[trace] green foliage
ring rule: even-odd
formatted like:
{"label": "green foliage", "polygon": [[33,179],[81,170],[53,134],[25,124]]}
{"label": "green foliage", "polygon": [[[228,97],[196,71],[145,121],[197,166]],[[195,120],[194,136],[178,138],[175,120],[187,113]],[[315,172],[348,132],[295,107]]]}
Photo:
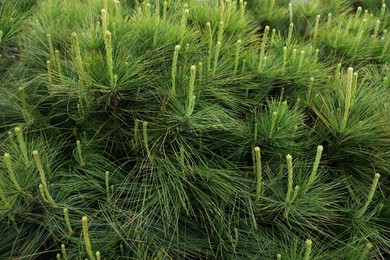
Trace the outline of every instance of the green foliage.
{"label": "green foliage", "polygon": [[390,202],[390,120],[389,13],[387,4],[376,1],[282,1],[266,0],[236,1],[222,0],[154,1],[80,0],[0,1],[0,229],[4,232],[0,241],[0,258],[61,259],[365,259],[387,258],[390,253]]}

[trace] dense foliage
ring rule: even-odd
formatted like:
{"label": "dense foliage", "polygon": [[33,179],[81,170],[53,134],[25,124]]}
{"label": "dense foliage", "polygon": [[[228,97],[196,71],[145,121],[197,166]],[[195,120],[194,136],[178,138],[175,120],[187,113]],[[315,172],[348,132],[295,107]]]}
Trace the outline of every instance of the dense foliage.
{"label": "dense foliage", "polygon": [[255,0],[242,1],[216,0],[119,1],[115,0],[0,0],[0,230],[0,259],[227,259],[384,259],[390,256],[390,37],[388,31],[390,27],[389,3],[371,0],[325,0],[321,1]]}

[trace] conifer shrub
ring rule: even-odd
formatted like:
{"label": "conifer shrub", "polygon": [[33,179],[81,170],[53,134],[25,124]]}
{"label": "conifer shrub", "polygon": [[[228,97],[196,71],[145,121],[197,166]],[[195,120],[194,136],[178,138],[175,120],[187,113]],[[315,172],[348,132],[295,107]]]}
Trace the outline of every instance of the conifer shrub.
{"label": "conifer shrub", "polygon": [[78,0],[0,1],[0,231],[0,259],[343,259],[386,259],[390,254],[390,149],[389,10],[386,1],[334,1],[216,0],[158,1]]}

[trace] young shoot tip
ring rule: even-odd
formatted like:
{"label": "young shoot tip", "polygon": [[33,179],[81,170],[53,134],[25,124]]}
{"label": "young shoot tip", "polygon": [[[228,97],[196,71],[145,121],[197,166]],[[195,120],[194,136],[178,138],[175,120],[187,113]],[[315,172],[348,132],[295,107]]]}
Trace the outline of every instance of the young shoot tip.
{"label": "young shoot tip", "polygon": [[304,259],[307,260],[311,259],[310,258],[312,246],[312,240],[308,239],[307,239],[305,243],[306,247],[305,255]]}

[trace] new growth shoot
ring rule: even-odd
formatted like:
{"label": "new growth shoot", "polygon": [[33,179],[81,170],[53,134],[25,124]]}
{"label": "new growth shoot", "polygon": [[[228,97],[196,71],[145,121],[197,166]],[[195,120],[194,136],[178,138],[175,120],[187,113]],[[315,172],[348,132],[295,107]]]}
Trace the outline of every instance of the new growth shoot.
{"label": "new growth shoot", "polygon": [[59,50],[55,50],[55,57],[58,75],[60,80],[62,80],[62,74],[63,76],[62,69],[61,63]]}
{"label": "new growth shoot", "polygon": [[287,42],[286,46],[287,45],[288,47],[291,42],[293,33],[294,25],[293,23],[290,23],[289,28]]}
{"label": "new growth shoot", "polygon": [[260,199],[262,190],[262,172],[261,155],[259,146],[254,148],[255,156],[255,166],[257,182],[256,195],[256,200],[258,201]]}
{"label": "new growth shoot", "polygon": [[21,150],[23,157],[25,161],[25,163],[27,166],[29,161],[28,154],[27,145],[24,139],[24,137],[21,128],[17,127],[15,127],[15,132],[19,145],[20,150]]}
{"label": "new growth shoot", "polygon": [[107,17],[107,13],[106,9],[102,9],[101,11],[102,23],[102,29],[104,33],[107,31],[107,25],[108,21]]}
{"label": "new growth shoot", "polygon": [[54,49],[51,36],[50,34],[45,35],[47,36],[48,43],[49,47],[49,49],[51,56],[51,60],[55,61],[55,56]]}
{"label": "new growth shoot", "polygon": [[82,228],[84,241],[87,253],[90,259],[91,260],[95,260],[95,257],[92,250],[89,234],[88,223],[88,218],[85,216],[83,216],[82,219]]}
{"label": "new growth shoot", "polygon": [[176,80],[177,68],[177,64],[180,47],[180,45],[176,45],[175,47],[175,51],[174,51],[172,67],[171,74],[172,93],[174,96],[176,93]]}
{"label": "new growth shoot", "polygon": [[113,70],[113,62],[112,49],[111,38],[111,34],[109,31],[105,31],[104,38],[106,52],[106,56],[107,68],[110,82],[110,86],[111,88],[115,88],[115,84]]}
{"label": "new growth shoot", "polygon": [[18,191],[21,191],[21,188],[16,178],[13,168],[11,160],[11,155],[9,153],[5,153],[4,156],[4,160],[6,167],[7,167],[10,178],[15,187]]}
{"label": "new growth shoot", "polygon": [[80,162],[80,166],[83,167],[86,165],[84,159],[83,160],[82,150],[81,143],[78,139],[76,142],[77,146],[77,151],[79,158]]}
{"label": "new growth shoot", "polygon": [[313,43],[313,47],[316,47],[317,43],[318,30],[320,19],[320,15],[317,15],[316,18],[315,26],[314,28]]}
{"label": "new growth shoot", "polygon": [[264,31],[262,43],[260,52],[258,68],[258,72],[260,72],[262,70],[263,66],[263,61],[265,52],[266,44],[267,46],[268,35],[270,28],[269,26],[266,26]]}
{"label": "new growth shoot", "polygon": [[269,134],[269,138],[273,138],[272,137],[276,123],[276,121],[278,113],[275,111],[272,113],[271,126]]}
{"label": "new growth shoot", "polygon": [[189,86],[188,97],[188,102],[186,116],[187,118],[191,116],[193,112],[195,105],[195,100],[196,98],[194,94],[195,83],[196,73],[196,66],[192,64],[191,69],[190,82]]}
{"label": "new growth shoot", "polygon": [[187,25],[187,21],[189,13],[189,9],[185,9],[183,12],[181,22],[181,30],[180,41],[179,45],[182,45],[184,40],[184,36]]}
{"label": "new growth shoot", "polygon": [[215,55],[214,58],[213,75],[217,74],[216,73],[218,61],[219,53],[221,48],[221,44],[222,44],[219,40],[216,45]]}
{"label": "new growth shoot", "polygon": [[51,61],[49,60],[47,60],[46,65],[47,63],[48,78],[49,87],[51,87],[53,83],[52,76]]}
{"label": "new growth shoot", "polygon": [[304,260],[310,260],[310,258],[312,247],[312,240],[308,239],[307,239],[305,243],[305,253]]}
{"label": "new growth shoot", "polygon": [[297,185],[294,190],[294,193],[293,190],[293,172],[292,157],[289,153],[286,157],[287,162],[288,174],[288,184],[286,196],[285,201],[285,218],[287,219],[289,214],[292,202],[295,200],[298,194],[299,190],[300,187]]}
{"label": "new growth shoot", "polygon": [[348,71],[347,86],[345,94],[345,102],[344,113],[341,125],[341,132],[343,132],[345,131],[348,118],[350,110],[352,98],[353,76],[353,68],[349,66]]}
{"label": "new growth shoot", "polygon": [[[68,229],[70,235],[74,234],[73,233],[73,230],[70,223],[69,212],[68,208],[64,208],[63,213],[64,211],[64,217],[66,225]],[[65,258],[65,255],[64,256]]]}
{"label": "new growth shoot", "polygon": [[317,178],[317,172],[320,162],[323,150],[323,146],[321,145],[320,144],[317,148],[317,151],[314,163],[311,174],[310,175],[308,180],[302,193],[305,194],[307,191],[313,184]]}
{"label": "new growth shoot", "polygon": [[44,194],[44,199],[45,199],[50,203],[55,204],[55,203],[48,190],[48,187],[46,179],[45,174],[42,163],[40,158],[39,153],[37,150],[34,150],[33,153],[34,158],[38,169],[41,181],[41,183],[39,187],[43,192]]}
{"label": "new growth shoot", "polygon": [[380,176],[379,172],[378,174],[377,172],[374,176],[373,182],[372,183],[371,188],[367,197],[366,203],[364,205],[355,215],[355,216],[357,219],[362,217],[364,215],[373,199]]}
{"label": "new growth shoot", "polygon": [[283,62],[282,73],[284,74],[286,69],[287,59],[287,47],[285,47],[287,46],[283,47]]}
{"label": "new growth shoot", "polygon": [[66,250],[65,244],[61,244],[61,251],[64,258],[64,260],[68,260],[68,256]]}
{"label": "new growth shoot", "polygon": [[289,153],[286,157],[287,161],[288,173],[288,187],[286,197],[286,201],[285,199],[286,204],[289,204],[291,202],[291,198],[293,187],[293,170],[292,161],[292,157]]}
{"label": "new growth shoot", "polygon": [[77,71],[79,72],[79,79],[82,81],[86,82],[87,78],[82,59],[80,46],[78,36],[76,32],[73,32],[72,35],[72,46],[76,57],[75,58]]}

